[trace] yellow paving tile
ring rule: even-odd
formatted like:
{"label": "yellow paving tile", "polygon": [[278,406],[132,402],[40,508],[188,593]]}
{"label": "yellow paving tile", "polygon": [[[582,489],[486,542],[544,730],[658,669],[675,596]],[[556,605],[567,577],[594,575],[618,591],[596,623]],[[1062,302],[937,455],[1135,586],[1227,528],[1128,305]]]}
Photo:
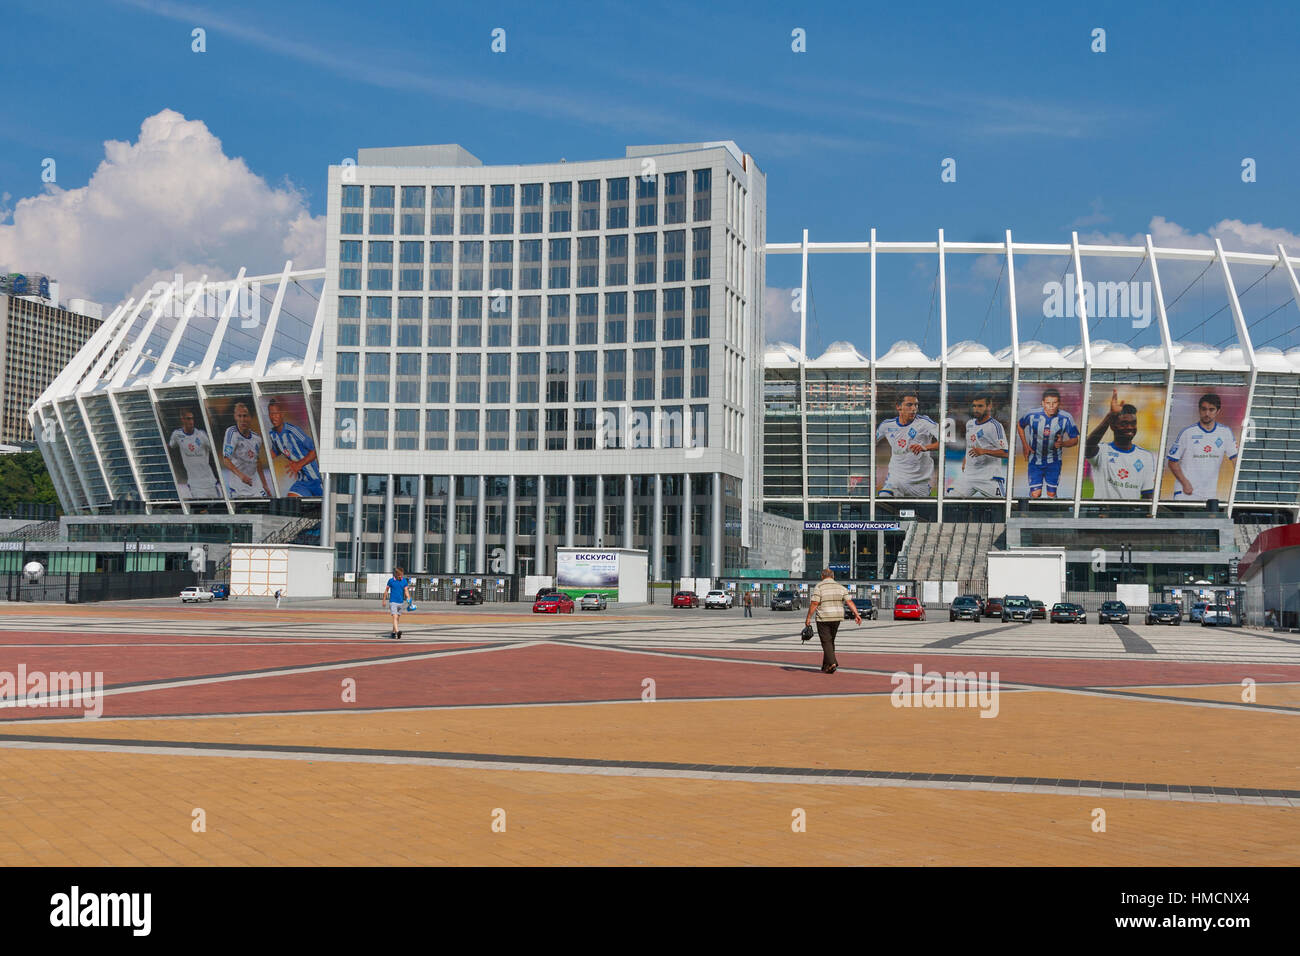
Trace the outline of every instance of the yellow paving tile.
{"label": "yellow paving tile", "polygon": [[[1164,685],[1149,687],[1125,687],[1121,690],[1165,696],[1237,703],[1244,703],[1243,694],[1246,689],[1242,684],[1224,684],[1220,685]],[[1253,689],[1255,698],[1253,702],[1257,705],[1300,708],[1300,683],[1267,683],[1255,682]],[[1295,716],[1300,720],[1300,713]]]}

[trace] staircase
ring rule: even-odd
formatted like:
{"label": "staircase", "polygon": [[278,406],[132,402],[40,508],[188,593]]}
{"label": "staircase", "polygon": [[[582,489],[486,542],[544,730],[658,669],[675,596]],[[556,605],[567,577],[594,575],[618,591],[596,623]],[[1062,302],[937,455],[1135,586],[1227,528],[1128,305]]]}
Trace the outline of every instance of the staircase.
{"label": "staircase", "polygon": [[1005,523],[958,522],[954,523],[922,523],[917,525],[917,533],[907,547],[909,577],[915,580],[948,580],[968,584],[985,580],[987,576],[986,553],[1005,542]]}
{"label": "staircase", "polygon": [[[301,516],[291,520],[265,537],[261,543],[270,544],[284,543],[289,544],[302,543],[319,544],[321,518],[309,516]],[[222,580],[228,579],[231,560],[229,551],[224,558],[215,565],[215,575]]]}
{"label": "staircase", "polygon": [[15,540],[40,541],[53,541],[59,539],[60,524],[58,520],[31,523],[20,527],[4,536],[8,539]]}

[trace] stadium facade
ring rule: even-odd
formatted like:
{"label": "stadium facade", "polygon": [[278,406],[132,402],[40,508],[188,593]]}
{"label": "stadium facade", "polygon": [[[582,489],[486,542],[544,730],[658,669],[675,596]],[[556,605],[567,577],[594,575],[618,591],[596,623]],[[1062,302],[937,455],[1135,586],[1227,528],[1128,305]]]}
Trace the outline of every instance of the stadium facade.
{"label": "stadium facade", "polygon": [[[645,548],[655,580],[829,565],[858,578],[978,579],[978,556],[990,547],[1066,546],[1073,587],[1095,586],[1098,550],[1154,584],[1224,578],[1231,556],[1245,549],[1240,529],[1294,520],[1300,501],[1300,351],[1255,346],[1234,276],[1246,269],[1278,274],[1286,296],[1300,301],[1295,259],[1280,247],[1273,253],[1130,245],[975,242],[825,242],[765,243],[765,179],[750,156],[730,142],[631,147],[617,160],[486,167],[458,145],[359,150],[358,162],[330,167],[325,267],[217,282],[163,283],[117,308],[29,412],[64,508],[81,523],[137,521],[228,530],[251,516],[304,517],[335,550],[338,571],[377,572],[399,563],[417,573],[552,573],[556,546]],[[809,301],[809,261],[821,254],[862,257],[865,353],[843,342],[809,358],[806,314],[799,314],[800,344],[764,345],[767,256],[802,256],[799,303]],[[891,299],[878,311],[877,268],[895,253],[933,265],[938,348],[927,354]],[[1161,280],[1186,267],[1221,282],[1230,342],[1216,347],[1175,340],[1169,314],[1181,296]],[[1136,348],[1096,336],[1107,292],[1088,280],[1146,269],[1151,320]],[[997,319],[991,306],[978,342],[948,343],[960,259],[998,275]],[[1064,343],[1045,344],[1022,330],[1045,311],[1021,278],[1043,262],[1064,263]],[[771,547],[789,529],[803,548]]]}

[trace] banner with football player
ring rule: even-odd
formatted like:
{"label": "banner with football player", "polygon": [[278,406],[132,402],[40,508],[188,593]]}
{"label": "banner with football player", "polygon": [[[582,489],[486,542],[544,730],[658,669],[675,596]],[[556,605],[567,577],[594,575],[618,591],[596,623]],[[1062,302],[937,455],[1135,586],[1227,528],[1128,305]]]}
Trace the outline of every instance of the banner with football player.
{"label": "banner with football player", "polygon": [[928,498],[937,496],[936,459],[941,440],[939,387],[937,382],[916,385],[889,382],[880,384],[876,402],[875,460],[877,497],[884,499]]}
{"label": "banner with football player", "polygon": [[1018,498],[1041,499],[1073,499],[1081,432],[1083,386],[1081,382],[1021,383],[1017,399],[1017,419],[1014,425],[1015,441],[1013,494]]}
{"label": "banner with football player", "polygon": [[246,393],[209,397],[206,402],[208,418],[216,435],[216,449],[220,462],[222,480],[230,499],[271,498],[275,496],[270,478],[264,437],[261,433],[251,390]]}
{"label": "banner with football player", "polygon": [[1185,384],[1174,384],[1169,412],[1169,425],[1160,495],[1161,501],[1180,502],[1203,502],[1209,499],[1228,501],[1247,407],[1248,387],[1243,385],[1210,386]]}
{"label": "banner with football player", "polygon": [[300,393],[262,395],[260,402],[262,419],[266,424],[265,438],[275,484],[281,497],[322,498],[323,490],[315,433],[308,414],[306,398]]}
{"label": "banner with football player", "polygon": [[1009,382],[989,385],[970,382],[949,382],[947,416],[953,424],[944,446],[945,496],[950,498],[1005,499],[1010,451],[1010,421],[1011,387]]}
{"label": "banner with football player", "polygon": [[1147,501],[1152,500],[1160,469],[1159,453],[1166,388],[1162,385],[1131,385],[1094,382],[1091,390],[1088,411],[1088,428],[1082,444],[1085,464],[1081,498],[1094,500]]}
{"label": "banner with football player", "polygon": [[179,496],[186,501],[223,501],[219,477],[220,467],[217,457],[220,448],[208,432],[204,423],[202,408],[196,391],[191,390],[191,394],[183,395],[170,392],[158,400],[156,408],[164,442],[172,467]]}

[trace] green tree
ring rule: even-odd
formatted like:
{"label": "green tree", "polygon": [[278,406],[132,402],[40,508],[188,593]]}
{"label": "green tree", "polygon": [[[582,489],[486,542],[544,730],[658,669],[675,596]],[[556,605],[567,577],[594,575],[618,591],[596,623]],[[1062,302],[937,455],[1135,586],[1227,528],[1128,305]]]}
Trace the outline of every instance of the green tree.
{"label": "green tree", "polygon": [[52,504],[57,507],[59,503],[52,481],[48,475],[42,455],[36,451],[0,456],[0,510],[9,511],[24,503]]}

